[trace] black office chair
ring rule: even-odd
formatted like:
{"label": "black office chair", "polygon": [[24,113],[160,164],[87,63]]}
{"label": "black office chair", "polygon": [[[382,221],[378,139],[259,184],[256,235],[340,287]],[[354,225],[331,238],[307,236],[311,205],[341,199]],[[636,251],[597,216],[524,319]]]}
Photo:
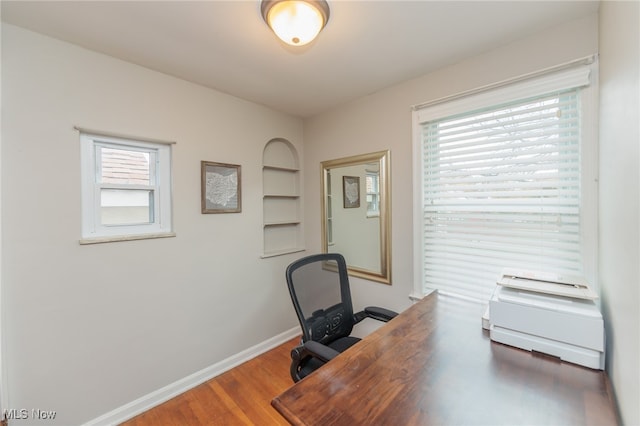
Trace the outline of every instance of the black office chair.
{"label": "black office chair", "polygon": [[301,344],[291,351],[292,362],[290,369],[291,376],[295,383],[359,341],[357,337],[350,336],[353,326],[367,317],[386,322],[395,317],[397,313],[384,308],[368,307],[362,311],[354,314],[345,259],[340,253],[325,253],[304,257],[290,264],[286,270],[286,279],[294,307],[303,332]]}

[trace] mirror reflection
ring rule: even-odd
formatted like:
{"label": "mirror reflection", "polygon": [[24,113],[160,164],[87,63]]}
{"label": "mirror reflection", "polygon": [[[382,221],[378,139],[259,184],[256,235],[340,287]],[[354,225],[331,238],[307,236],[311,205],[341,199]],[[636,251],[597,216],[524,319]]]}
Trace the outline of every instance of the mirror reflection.
{"label": "mirror reflection", "polygon": [[385,283],[390,283],[389,214],[389,151],[383,151],[322,162],[323,202],[322,208],[323,252],[341,253],[347,261],[350,275],[357,276]]}

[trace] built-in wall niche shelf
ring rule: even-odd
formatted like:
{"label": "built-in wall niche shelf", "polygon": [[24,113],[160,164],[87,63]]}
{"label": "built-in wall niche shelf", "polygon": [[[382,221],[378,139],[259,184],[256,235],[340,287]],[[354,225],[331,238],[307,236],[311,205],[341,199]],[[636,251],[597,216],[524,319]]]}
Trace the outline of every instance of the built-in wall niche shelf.
{"label": "built-in wall niche shelf", "polygon": [[300,251],[304,251],[301,215],[300,174],[298,157],[296,149],[289,141],[282,139],[273,139],[266,144],[263,154],[263,230],[264,240],[263,257],[271,257]]}

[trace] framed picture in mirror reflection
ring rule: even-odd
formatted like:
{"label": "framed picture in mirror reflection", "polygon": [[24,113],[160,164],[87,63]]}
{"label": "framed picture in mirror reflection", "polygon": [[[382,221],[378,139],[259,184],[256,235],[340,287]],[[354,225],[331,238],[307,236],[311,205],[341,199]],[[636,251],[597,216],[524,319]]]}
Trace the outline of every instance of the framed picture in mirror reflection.
{"label": "framed picture in mirror reflection", "polygon": [[360,178],[356,176],[343,176],[343,204],[344,208],[356,208],[360,207]]}

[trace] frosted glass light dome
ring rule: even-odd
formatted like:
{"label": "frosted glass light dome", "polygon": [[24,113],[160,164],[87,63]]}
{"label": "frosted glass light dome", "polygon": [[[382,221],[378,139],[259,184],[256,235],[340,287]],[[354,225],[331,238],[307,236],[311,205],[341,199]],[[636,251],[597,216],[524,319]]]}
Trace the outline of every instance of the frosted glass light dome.
{"label": "frosted glass light dome", "polygon": [[293,46],[301,46],[309,43],[314,40],[319,33],[326,24],[329,16],[329,9],[326,1],[288,0],[276,1],[270,0],[263,0],[261,8],[264,19],[277,36],[286,43]]}

